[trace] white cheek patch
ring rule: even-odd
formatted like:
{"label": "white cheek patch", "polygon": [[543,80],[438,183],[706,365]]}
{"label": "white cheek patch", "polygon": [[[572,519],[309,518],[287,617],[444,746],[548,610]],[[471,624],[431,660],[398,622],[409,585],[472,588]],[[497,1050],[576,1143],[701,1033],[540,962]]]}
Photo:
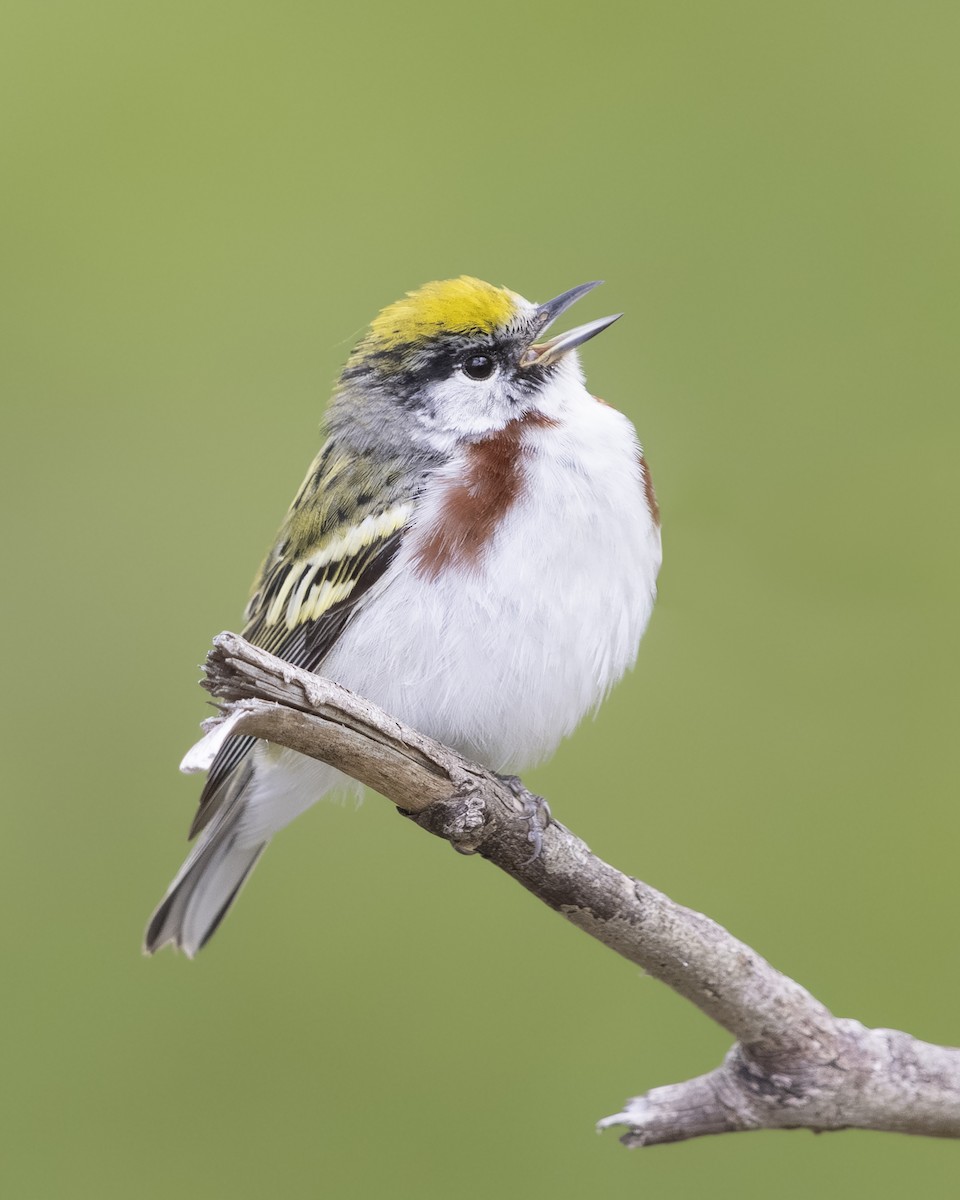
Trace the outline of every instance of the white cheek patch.
{"label": "white cheek patch", "polygon": [[[465,440],[472,441],[503,429],[510,422],[534,408],[548,415],[560,415],[565,409],[564,394],[582,389],[583,375],[576,352],[571,350],[553,367],[540,389],[526,390],[512,378],[512,370],[498,369],[488,380],[472,380],[456,367],[448,378],[434,380],[424,387],[421,404],[415,410],[426,441],[434,449],[447,453]],[[518,297],[518,310],[512,326],[517,338],[529,325],[536,306]]]}
{"label": "white cheek patch", "polygon": [[488,380],[474,382],[458,372],[448,379],[431,383],[426,390],[426,404],[421,417],[433,437],[446,435],[453,438],[474,437],[499,430],[518,414],[505,378],[499,371]]}

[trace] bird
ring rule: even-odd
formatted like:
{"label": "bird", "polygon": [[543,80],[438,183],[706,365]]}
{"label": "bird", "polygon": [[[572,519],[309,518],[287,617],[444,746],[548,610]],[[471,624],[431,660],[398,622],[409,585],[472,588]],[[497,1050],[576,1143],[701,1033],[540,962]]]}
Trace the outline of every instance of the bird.
{"label": "bird", "polygon": [[[258,573],[246,611],[245,637],[259,647],[361,694],[395,717],[497,773],[513,775],[547,759],[634,663],[654,605],[661,552],[659,508],[644,454],[631,420],[587,389],[577,349],[620,319],[617,313],[545,339],[553,322],[603,281],[583,283],[542,304],[467,275],[425,284],[382,309],[349,355],[325,414],[324,439]],[[143,945],[148,954],[170,942],[192,959],[216,930],[272,837],[322,797],[360,787],[326,764],[246,735],[219,740],[211,733],[187,759],[209,770],[189,835],[195,844],[150,920]]]}

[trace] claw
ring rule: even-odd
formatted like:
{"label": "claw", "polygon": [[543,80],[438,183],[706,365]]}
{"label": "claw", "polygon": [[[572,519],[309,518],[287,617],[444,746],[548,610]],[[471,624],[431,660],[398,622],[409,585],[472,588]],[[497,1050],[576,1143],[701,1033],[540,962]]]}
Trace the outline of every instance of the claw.
{"label": "claw", "polygon": [[543,834],[553,818],[547,801],[541,797],[530,792],[523,784],[521,779],[514,775],[499,775],[498,777],[509,789],[514,797],[520,801],[522,814],[529,826],[527,840],[533,845],[533,854],[520,865],[529,866],[541,856],[543,845]]}

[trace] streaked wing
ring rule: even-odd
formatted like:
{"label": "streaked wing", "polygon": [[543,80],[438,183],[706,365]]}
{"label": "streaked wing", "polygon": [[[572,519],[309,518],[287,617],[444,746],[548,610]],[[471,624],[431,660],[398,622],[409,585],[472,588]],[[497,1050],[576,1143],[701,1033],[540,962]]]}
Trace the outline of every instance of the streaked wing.
{"label": "streaked wing", "polygon": [[[316,671],[369,592],[393,560],[414,507],[412,490],[404,496],[403,475],[388,463],[375,468],[362,459],[342,453],[328,442],[310,469],[279,533],[277,544],[261,568],[247,612],[244,636],[255,644],[304,669]],[[257,739],[239,736],[226,742],[211,766],[189,837],[201,832],[224,803],[240,793],[248,775],[240,768]],[[343,498],[352,497],[352,522]]]}

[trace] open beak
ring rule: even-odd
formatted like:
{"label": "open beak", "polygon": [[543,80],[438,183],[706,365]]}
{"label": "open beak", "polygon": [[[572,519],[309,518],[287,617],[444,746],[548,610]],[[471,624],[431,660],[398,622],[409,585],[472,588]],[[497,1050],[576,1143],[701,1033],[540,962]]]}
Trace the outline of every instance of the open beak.
{"label": "open beak", "polygon": [[[519,364],[523,369],[536,365],[548,365],[556,361],[566,353],[597,335],[620,318],[624,314],[615,314],[580,326],[546,341],[531,344],[520,357]],[[598,286],[603,281],[593,281],[574,288],[539,306],[534,317],[536,335],[545,332],[559,316],[584,295]]]}

